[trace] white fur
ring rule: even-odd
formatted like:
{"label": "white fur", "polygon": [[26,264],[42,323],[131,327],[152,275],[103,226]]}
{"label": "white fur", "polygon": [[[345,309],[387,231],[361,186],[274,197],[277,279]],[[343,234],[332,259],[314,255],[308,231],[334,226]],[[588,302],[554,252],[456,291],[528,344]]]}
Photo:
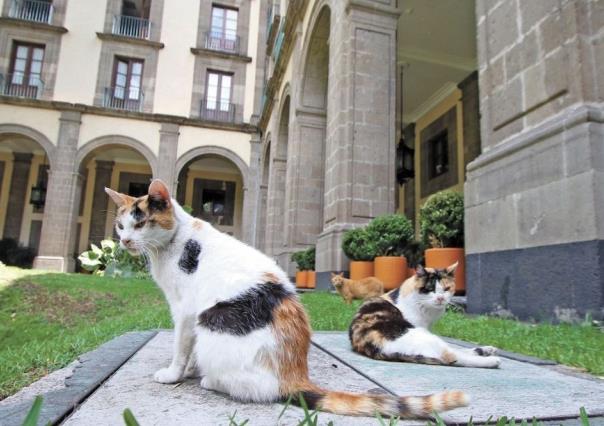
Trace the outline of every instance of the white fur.
{"label": "white fur", "polygon": [[[198,315],[218,302],[234,298],[262,281],[263,274],[270,273],[278,277],[285,287],[295,293],[295,288],[274,261],[253,248],[215,229],[208,222],[203,222],[201,229],[193,229],[193,219],[175,201],[171,200],[176,222],[175,229],[168,231],[156,226],[146,226],[140,230],[134,230],[134,221],[128,213],[118,219],[125,229],[116,229],[121,239],[131,239],[130,248],[134,251],[142,251],[149,256],[151,274],[164,293],[169,304],[175,327],[175,339],[172,362],[169,367],[156,371],[154,379],[162,383],[174,383],[183,379],[193,351],[196,355],[197,364],[203,376],[201,383],[203,387],[227,393],[236,398],[249,401],[272,401],[278,397],[279,386],[278,378],[258,361],[263,354],[275,354],[276,341],[271,327],[267,326],[242,337],[213,332],[196,325]],[[191,274],[186,273],[177,266],[185,244],[191,238],[201,244],[198,268]]]}
{"label": "white fur", "polygon": [[440,359],[445,351],[453,354],[458,360],[452,365],[470,367],[497,368],[500,364],[500,359],[493,355],[497,349],[489,346],[483,348],[484,356],[477,355],[473,349],[456,349],[439,337],[430,332],[429,328],[445,313],[446,305],[451,301],[452,292],[445,291],[441,283],[437,281],[434,292],[424,294],[414,291],[404,297],[401,293],[395,306],[402,312],[405,319],[416,327],[408,330],[405,334],[393,341],[387,341],[382,349],[384,353],[388,355],[401,354],[411,356],[420,355],[426,357]]}

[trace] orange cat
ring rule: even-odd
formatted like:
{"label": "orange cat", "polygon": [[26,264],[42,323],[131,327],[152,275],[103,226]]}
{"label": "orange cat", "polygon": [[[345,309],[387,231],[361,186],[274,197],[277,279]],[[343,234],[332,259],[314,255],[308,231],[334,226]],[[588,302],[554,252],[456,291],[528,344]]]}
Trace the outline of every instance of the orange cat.
{"label": "orange cat", "polygon": [[344,278],[343,273],[337,274],[332,273],[331,281],[337,291],[343,298],[347,304],[351,303],[353,299],[365,299],[382,295],[384,291],[384,286],[382,282],[375,277],[368,277],[357,281]]}

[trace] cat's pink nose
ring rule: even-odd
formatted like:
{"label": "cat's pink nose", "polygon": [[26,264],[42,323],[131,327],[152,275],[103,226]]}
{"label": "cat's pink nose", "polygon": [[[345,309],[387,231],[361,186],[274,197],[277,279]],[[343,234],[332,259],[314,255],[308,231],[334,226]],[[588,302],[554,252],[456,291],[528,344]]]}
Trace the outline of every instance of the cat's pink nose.
{"label": "cat's pink nose", "polygon": [[122,239],[121,241],[124,246],[129,247],[132,241],[129,239]]}
{"label": "cat's pink nose", "polygon": [[442,304],[443,303],[445,299],[444,296],[437,296],[436,300],[437,302]]}

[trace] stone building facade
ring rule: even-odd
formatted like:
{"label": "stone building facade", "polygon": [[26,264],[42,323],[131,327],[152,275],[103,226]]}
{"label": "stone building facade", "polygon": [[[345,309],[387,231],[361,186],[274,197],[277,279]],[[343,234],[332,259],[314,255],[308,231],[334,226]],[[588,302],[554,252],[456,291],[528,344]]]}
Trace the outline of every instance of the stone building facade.
{"label": "stone building facade", "polygon": [[[464,191],[466,203],[467,296],[470,312],[506,310],[522,318],[577,318],[588,312],[597,317],[604,316],[604,264],[601,257],[604,222],[601,185],[604,138],[602,124],[604,2],[597,0],[553,0],[537,1],[491,0],[437,2],[405,0],[309,0],[276,2],[268,23],[266,85],[259,125],[262,135],[260,193],[262,209],[257,226],[257,244],[293,272],[288,256],[294,251],[316,244],[318,286],[327,286],[329,272],[347,270],[347,261],[340,248],[342,233],[383,214],[400,211],[418,223],[417,210],[429,195],[444,188]],[[415,177],[400,185],[395,180],[395,148],[402,134],[405,146],[414,149]]]}
{"label": "stone building facade", "polygon": [[[209,0],[105,0],[90,2],[67,0],[40,1],[28,0],[0,0],[0,238],[12,238],[37,250],[35,267],[65,271],[74,270],[76,254],[102,239],[113,235],[113,207],[104,193],[105,185],[136,196],[144,193],[152,176],[168,182],[179,201],[223,230],[253,244],[253,215],[242,214],[255,209],[257,198],[256,173],[250,168],[259,139],[254,117],[259,116],[264,62],[265,28],[258,25],[268,6],[262,0],[225,0],[217,4]],[[44,193],[46,202],[35,203],[34,197]]]}

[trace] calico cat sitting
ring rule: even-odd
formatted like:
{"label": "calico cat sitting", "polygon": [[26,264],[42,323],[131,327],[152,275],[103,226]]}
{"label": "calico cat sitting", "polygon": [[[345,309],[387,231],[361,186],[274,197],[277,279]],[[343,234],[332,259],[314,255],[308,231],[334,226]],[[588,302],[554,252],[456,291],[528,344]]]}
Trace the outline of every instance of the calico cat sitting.
{"label": "calico cat sitting", "polygon": [[349,336],[353,350],[368,357],[380,360],[398,361],[442,365],[470,367],[497,368],[500,364],[500,359],[495,356],[496,348],[489,346],[479,347],[472,349],[458,349],[451,346],[442,339],[429,331],[430,326],[444,314],[447,305],[450,301],[455,289],[454,274],[457,263],[445,269],[424,268],[419,265],[414,276],[407,279],[400,287],[389,292],[381,297],[368,300],[361,305],[349,328]]}
{"label": "calico cat sitting", "polygon": [[238,400],[254,402],[284,401],[291,396],[295,403],[301,394],[309,408],[332,412],[338,414],[373,416],[377,414],[409,418],[430,416],[434,411],[442,411],[468,405],[464,392],[454,391],[427,396],[396,397],[385,395],[356,394],[324,390],[309,380],[307,360],[311,332],[307,316],[296,294],[295,288],[273,260],[251,247],[215,229],[208,223],[190,216],[170,197],[166,184],[154,179],[146,196],[135,198],[105,188],[108,194],[118,206],[115,222],[121,245],[132,253],[148,255],[152,277],[163,291],[168,302],[175,327],[173,357],[171,365],[156,372],[154,378],[159,383],[175,383],[183,380],[187,366],[194,357],[202,375],[201,384],[203,388],[225,393]]}
{"label": "calico cat sitting", "polygon": [[342,297],[347,304],[351,304],[353,299],[365,299],[382,295],[384,291],[384,285],[380,280],[375,277],[369,277],[358,280],[345,279],[342,273],[337,274],[331,273],[331,282],[334,286],[336,290]]}

